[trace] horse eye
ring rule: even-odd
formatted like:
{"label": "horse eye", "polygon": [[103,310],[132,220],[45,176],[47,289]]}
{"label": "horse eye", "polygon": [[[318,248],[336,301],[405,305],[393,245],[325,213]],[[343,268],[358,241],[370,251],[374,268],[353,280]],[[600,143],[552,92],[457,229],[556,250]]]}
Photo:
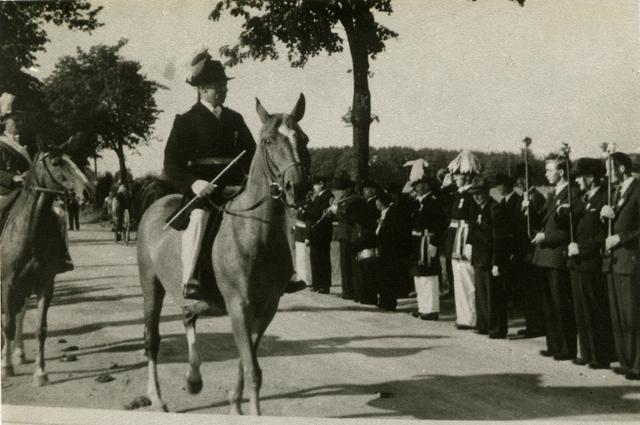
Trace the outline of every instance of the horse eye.
{"label": "horse eye", "polygon": [[62,165],[62,161],[60,160],[53,160],[52,163],[52,165],[56,167],[60,167]]}
{"label": "horse eye", "polygon": [[272,143],[272,139],[268,137],[267,137],[263,139],[264,143],[268,145],[270,145]]}

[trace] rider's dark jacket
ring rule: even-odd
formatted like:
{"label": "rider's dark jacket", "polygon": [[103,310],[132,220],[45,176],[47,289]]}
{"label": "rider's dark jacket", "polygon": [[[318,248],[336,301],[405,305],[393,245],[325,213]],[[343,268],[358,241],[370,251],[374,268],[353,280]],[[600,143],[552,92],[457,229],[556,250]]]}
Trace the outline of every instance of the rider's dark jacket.
{"label": "rider's dark jacket", "polygon": [[183,202],[195,196],[190,187],[197,180],[203,180],[210,181],[236,156],[244,149],[248,151],[241,160],[229,170],[217,184],[222,187],[230,185],[242,185],[249,170],[256,147],[255,142],[241,115],[231,109],[223,107],[219,119],[208,108],[198,101],[188,112],[176,116],[165,150],[164,163],[164,173],[172,183],[180,189],[184,196]]}
{"label": "rider's dark jacket", "polygon": [[28,171],[30,164],[30,160],[27,159],[29,155],[26,151],[20,152],[13,148],[11,144],[5,143],[9,136],[5,134],[0,135],[0,196],[3,196],[20,187],[20,184],[13,181],[13,177]]}

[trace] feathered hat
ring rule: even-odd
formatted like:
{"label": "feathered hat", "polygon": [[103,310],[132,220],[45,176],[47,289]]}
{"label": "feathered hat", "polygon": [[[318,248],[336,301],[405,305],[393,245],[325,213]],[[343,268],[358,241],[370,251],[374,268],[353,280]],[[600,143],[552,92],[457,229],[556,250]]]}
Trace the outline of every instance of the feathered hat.
{"label": "feathered hat", "polygon": [[195,87],[207,84],[231,80],[234,77],[227,77],[223,66],[221,62],[213,59],[206,48],[197,53],[191,62],[191,74],[187,81],[187,83]]}
{"label": "feathered hat", "polygon": [[10,93],[4,92],[0,97],[0,121],[4,121],[10,117],[16,114],[25,112],[21,106],[19,102],[16,102],[16,96]]}
{"label": "feathered hat", "polygon": [[426,160],[419,158],[419,159],[407,161],[402,167],[410,167],[409,180],[411,183],[422,178],[427,174],[427,169],[429,168],[429,164]]}
{"label": "feathered hat", "polygon": [[454,160],[449,163],[448,168],[451,174],[467,174],[476,175],[480,174],[482,168],[480,163],[476,156],[467,150],[462,150]]}

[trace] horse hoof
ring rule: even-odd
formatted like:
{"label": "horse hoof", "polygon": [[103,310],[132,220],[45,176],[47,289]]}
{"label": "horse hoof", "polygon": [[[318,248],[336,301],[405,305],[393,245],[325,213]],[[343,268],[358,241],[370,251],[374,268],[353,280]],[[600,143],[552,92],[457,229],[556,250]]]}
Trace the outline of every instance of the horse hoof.
{"label": "horse hoof", "polygon": [[199,394],[201,391],[203,387],[203,382],[201,379],[193,381],[186,379],[186,388],[190,395],[191,394]]}
{"label": "horse hoof", "polygon": [[34,375],[34,385],[37,387],[41,387],[45,385],[49,382],[48,378],[48,374],[44,373],[45,374]]}
{"label": "horse hoof", "polygon": [[12,361],[14,365],[22,365],[27,363],[26,358],[26,357],[23,351],[17,351],[13,353],[12,357]]}
{"label": "horse hoof", "polygon": [[15,376],[15,372],[12,364],[9,366],[3,366],[2,369],[1,375],[2,379],[5,379],[9,377]]}

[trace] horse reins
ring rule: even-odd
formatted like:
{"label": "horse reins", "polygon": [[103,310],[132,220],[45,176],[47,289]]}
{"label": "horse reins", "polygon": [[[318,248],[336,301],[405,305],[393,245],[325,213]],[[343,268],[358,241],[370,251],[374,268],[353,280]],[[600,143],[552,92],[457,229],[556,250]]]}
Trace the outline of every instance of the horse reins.
{"label": "horse reins", "polygon": [[47,193],[61,195],[66,195],[67,191],[65,187],[53,174],[47,164],[44,160],[49,154],[48,153],[41,156],[37,161],[41,161],[47,173],[54,183],[64,190],[59,190],[51,189],[37,185],[28,186],[28,188],[37,192]]}

